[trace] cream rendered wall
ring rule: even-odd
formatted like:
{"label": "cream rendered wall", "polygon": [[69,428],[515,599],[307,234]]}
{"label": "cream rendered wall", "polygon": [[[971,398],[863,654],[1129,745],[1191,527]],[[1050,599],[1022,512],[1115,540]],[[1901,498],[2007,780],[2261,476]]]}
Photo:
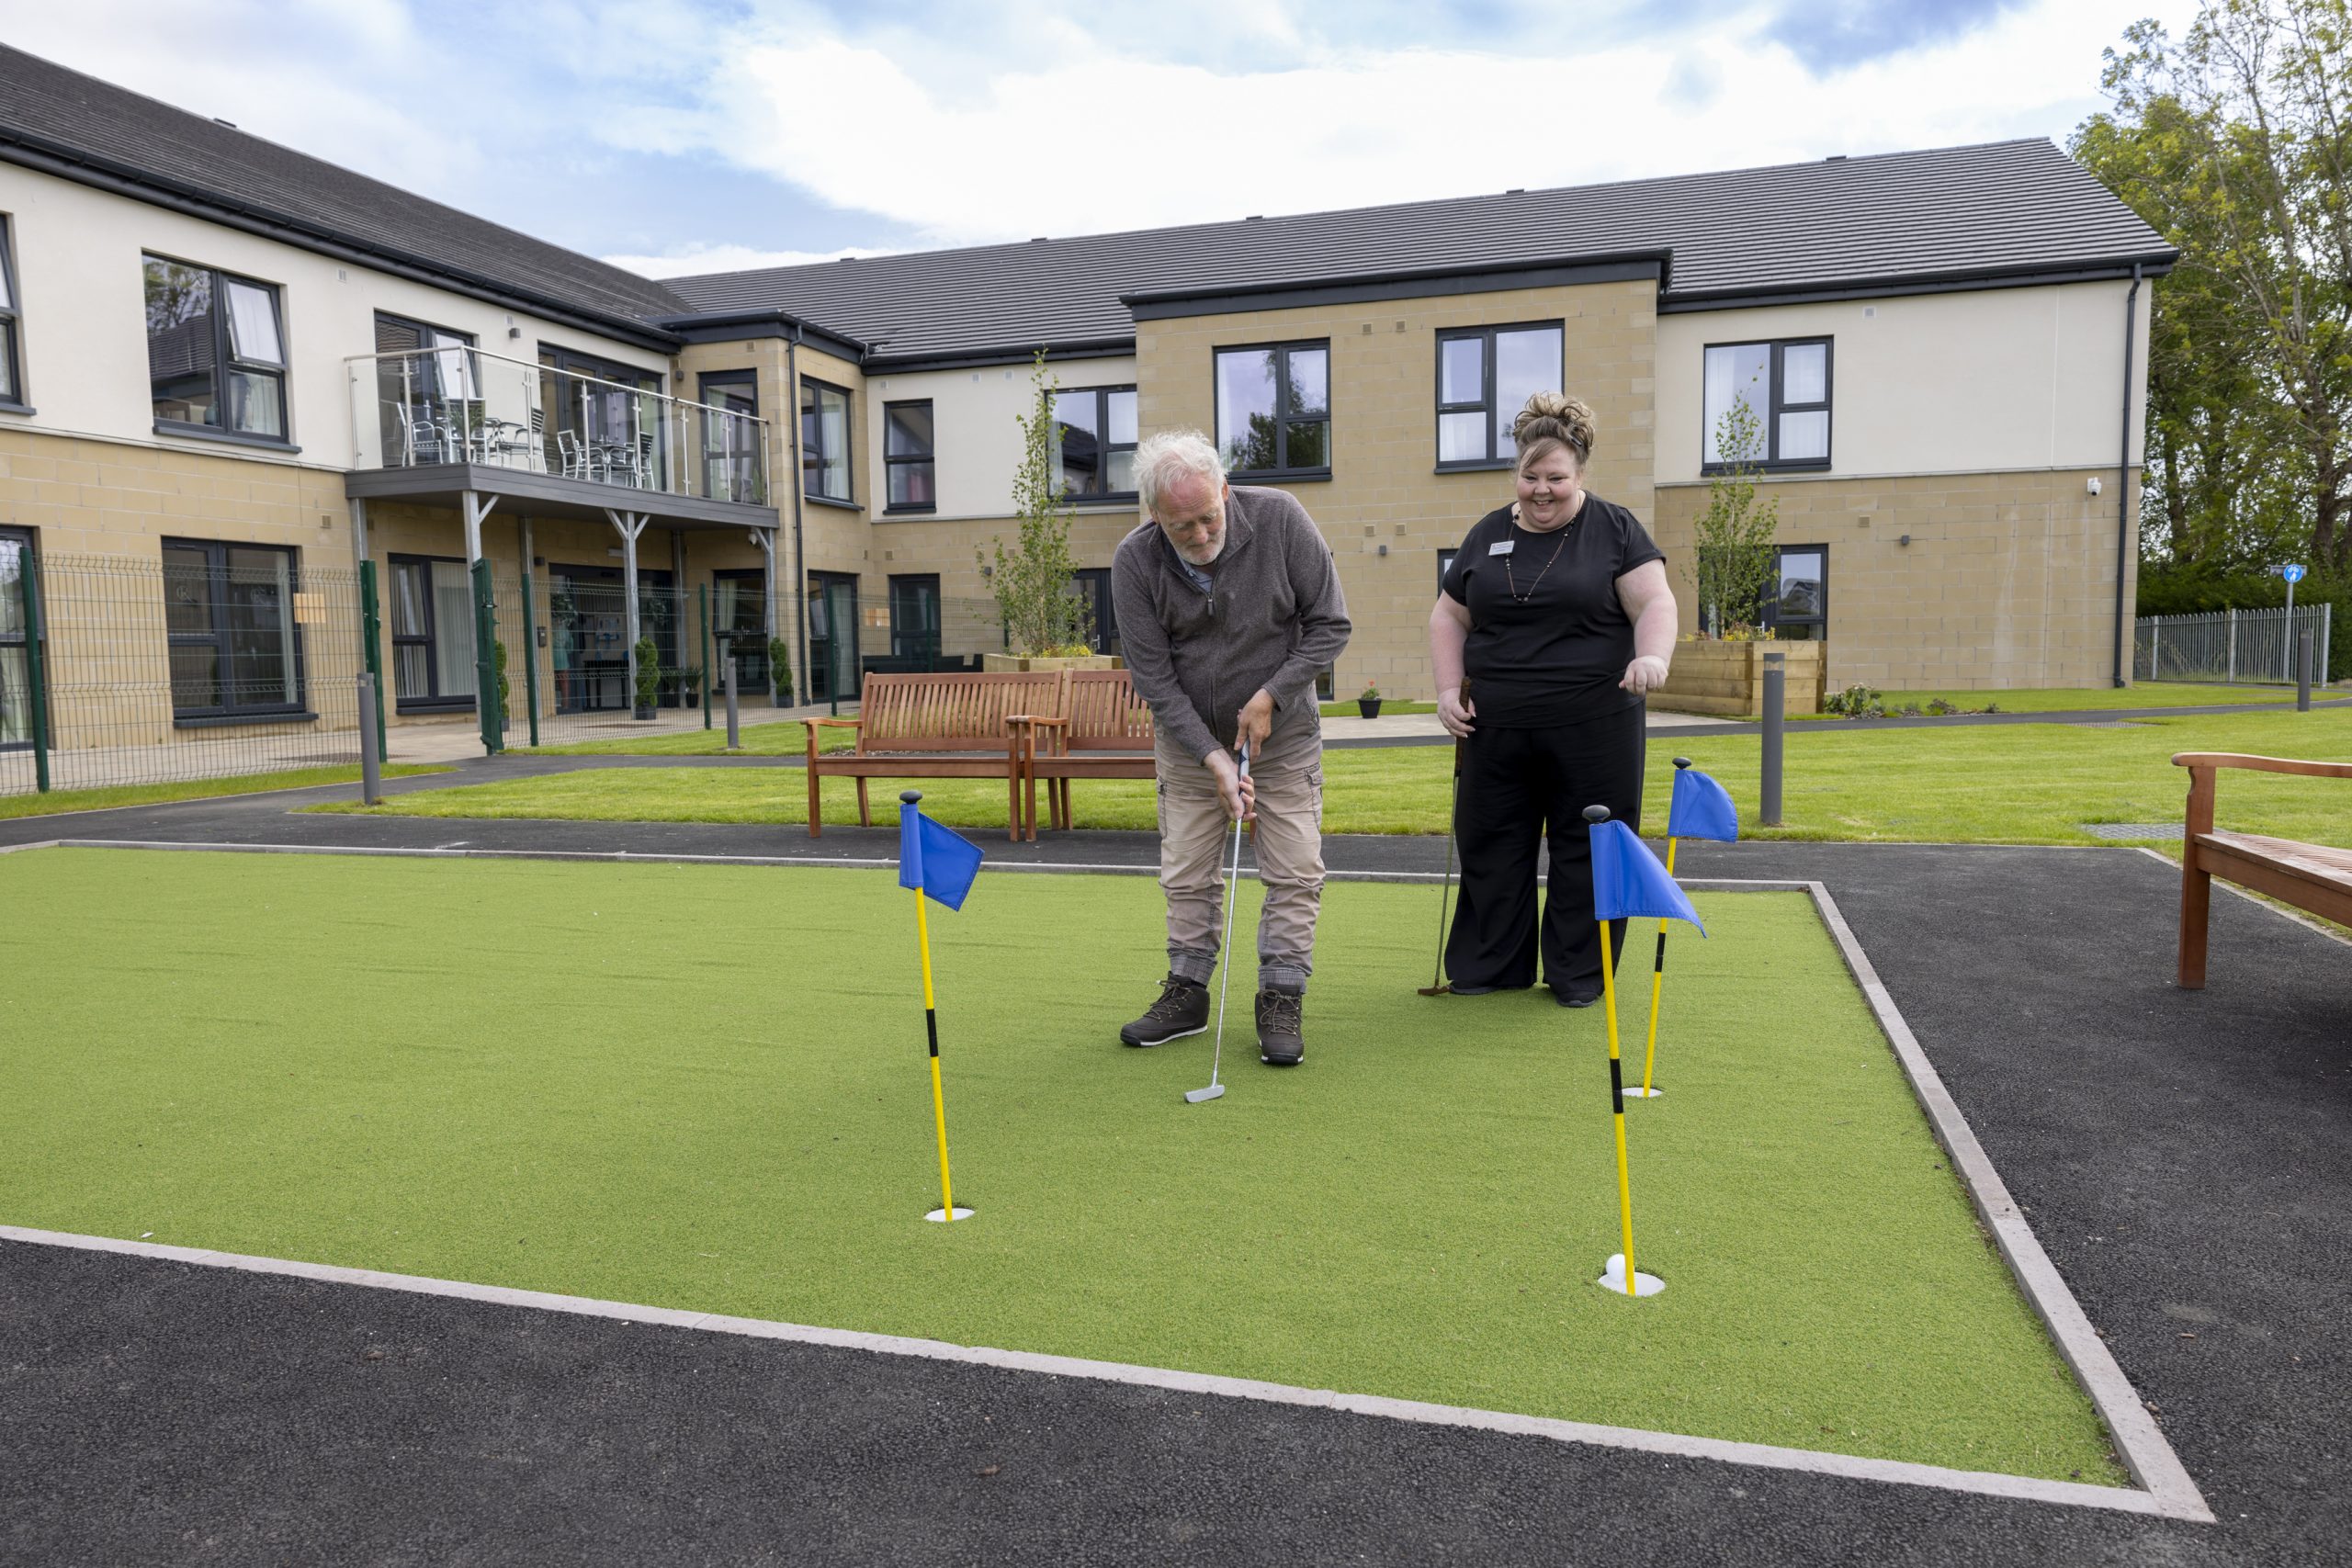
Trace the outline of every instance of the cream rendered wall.
{"label": "cream rendered wall", "polygon": [[[866,493],[875,498],[874,515],[881,521],[888,490],[881,431],[885,403],[929,399],[933,403],[937,507],[922,516],[937,521],[1006,517],[1012,510],[1011,489],[1023,452],[1018,421],[1030,412],[1033,369],[1023,365],[877,376],[868,383],[866,417],[877,438],[870,444]],[[1134,356],[1050,361],[1048,376],[1063,390],[1136,384]]]}
{"label": "cream rendered wall", "polygon": [[[7,426],[122,441],[165,449],[343,469],[353,466],[353,400],[345,357],[374,352],[374,313],[380,309],[475,335],[480,349],[535,363],[541,341],[667,374],[668,356],[535,317],[13,165],[0,164],[0,211],[8,215],[20,299],[25,400],[39,409],[33,416],[0,415]],[[142,252],[220,268],[278,286],[286,351],[289,434],[299,454],[155,434],[153,430],[144,324]],[[485,362],[484,381],[506,367]],[[373,429],[362,433],[372,462]]]}
{"label": "cream rendered wall", "polygon": [[[1856,477],[2115,467],[2121,443],[2125,302],[2129,282],[2104,282],[1659,315],[1657,325],[1657,484],[1701,480],[1704,347],[1712,344],[1819,336],[1832,338],[1831,474]],[[2132,427],[2136,462],[2146,373],[2146,337],[2153,287],[2143,285],[2136,306]]]}

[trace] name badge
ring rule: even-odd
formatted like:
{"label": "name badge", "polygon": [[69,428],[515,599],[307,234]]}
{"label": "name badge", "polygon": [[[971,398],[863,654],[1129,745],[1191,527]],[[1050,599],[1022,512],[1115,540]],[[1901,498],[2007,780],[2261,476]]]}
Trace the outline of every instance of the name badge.
{"label": "name badge", "polygon": [[1489,556],[1502,556],[1511,554],[1515,547],[1515,540],[1508,539],[1489,545]]}

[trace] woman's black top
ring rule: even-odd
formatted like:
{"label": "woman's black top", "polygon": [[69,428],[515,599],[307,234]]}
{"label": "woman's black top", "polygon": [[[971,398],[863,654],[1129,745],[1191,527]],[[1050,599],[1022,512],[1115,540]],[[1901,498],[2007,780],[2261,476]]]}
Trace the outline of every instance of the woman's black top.
{"label": "woman's black top", "polygon": [[1569,724],[1633,707],[1642,700],[1618,685],[1634,655],[1634,626],[1618,599],[1616,579],[1664,555],[1630,511],[1588,492],[1577,515],[1561,529],[1538,533],[1515,525],[1509,505],[1487,514],[1471,527],[1442,581],[1443,591],[1468,608],[1471,623],[1464,655],[1476,725],[1531,729]]}

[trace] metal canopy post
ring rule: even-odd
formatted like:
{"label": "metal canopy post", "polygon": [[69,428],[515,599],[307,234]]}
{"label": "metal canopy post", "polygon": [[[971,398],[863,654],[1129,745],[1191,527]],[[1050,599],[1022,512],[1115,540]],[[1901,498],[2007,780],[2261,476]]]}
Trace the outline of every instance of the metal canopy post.
{"label": "metal canopy post", "polygon": [[764,638],[762,653],[770,664],[772,706],[786,707],[786,694],[775,682],[772,646],[779,637],[778,586],[776,572],[776,530],[763,528],[750,531],[750,540],[763,555],[763,627]]}
{"label": "metal canopy post", "polygon": [[707,730],[712,728],[710,674],[713,668],[708,584],[697,585],[697,601],[701,632],[701,647],[704,675],[702,697],[703,728]]}
{"label": "metal canopy post", "polygon": [[48,718],[44,688],[43,633],[39,580],[39,561],[29,544],[18,550],[19,576],[25,625],[30,730],[35,757],[37,793],[47,794],[51,787]]}
{"label": "metal canopy post", "polygon": [[521,563],[520,584],[529,742],[534,749],[539,746],[540,695],[532,568],[535,557],[533,529],[528,516],[518,517],[518,541]]}
{"label": "metal canopy post", "polygon": [[606,516],[622,538],[625,605],[625,635],[627,645],[627,675],[629,696],[634,712],[637,686],[637,648],[640,637],[637,554],[638,542],[649,521],[648,515],[607,510]]}
{"label": "metal canopy post", "polygon": [[499,501],[497,496],[484,496],[471,490],[461,492],[467,557],[473,592],[476,649],[477,706],[485,754],[497,755],[503,749],[503,717],[498,699],[496,682],[496,624],[491,569],[482,553],[481,524]]}

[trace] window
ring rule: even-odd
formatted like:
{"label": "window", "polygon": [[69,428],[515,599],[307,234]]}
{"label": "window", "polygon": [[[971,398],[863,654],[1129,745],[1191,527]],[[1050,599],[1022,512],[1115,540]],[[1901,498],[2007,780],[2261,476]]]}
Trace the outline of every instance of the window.
{"label": "window", "polygon": [[890,576],[888,585],[891,656],[907,669],[927,671],[935,667],[940,657],[942,636],[942,611],[939,577],[935,574]]}
{"label": "window", "polygon": [[0,527],[0,750],[29,748],[32,742],[31,642],[25,614],[24,577],[34,566],[33,536],[27,530]]}
{"label": "window", "polygon": [[380,436],[387,467],[464,461],[467,445],[462,433],[479,427],[479,375],[471,335],[380,312],[374,318]]}
{"label": "window", "polygon": [[390,558],[391,637],[396,709],[405,711],[440,707],[470,708],[476,694],[475,615],[469,574],[463,559],[394,556]]}
{"label": "window", "polygon": [[288,548],[175,539],[162,541],[169,663],[175,719],[299,713],[303,700],[301,648],[293,609],[298,580],[294,552]]}
{"label": "window", "polygon": [[887,511],[919,512],[935,510],[933,405],[930,400],[886,403],[884,407]]}
{"label": "window", "polygon": [[702,414],[706,493],[711,499],[764,505],[766,498],[758,413],[756,371],[743,369],[704,373],[699,379],[700,400],[711,412]]}
{"label": "window", "polygon": [[1770,468],[1827,468],[1830,456],[1830,339],[1710,345],[1704,351],[1703,463],[1713,468],[1729,460],[1718,448],[1724,436],[1723,421],[1736,403],[1744,403],[1757,422],[1756,441],[1747,457],[1751,466]]}
{"label": "window", "polygon": [[24,399],[18,321],[17,292],[14,274],[11,221],[6,215],[0,215],[0,404],[23,404]]}
{"label": "window", "polygon": [[1826,545],[1779,547],[1777,576],[1763,611],[1762,623],[1773,628],[1781,640],[1820,640],[1826,637]]}
{"label": "window", "polygon": [[860,693],[858,580],[856,574],[820,571],[808,572],[808,700],[815,703],[858,699]]}
{"label": "window", "polygon": [[1090,608],[1090,641],[1093,651],[1099,654],[1121,655],[1123,651],[1117,626],[1110,570],[1106,569],[1084,569],[1074,573],[1075,591]]}
{"label": "window", "polygon": [[801,463],[806,495],[847,502],[853,500],[850,469],[850,412],[848,392],[830,385],[804,379],[800,387]]}
{"label": "window", "polygon": [[594,357],[542,343],[539,347],[540,398],[548,469],[564,477],[650,489],[665,488],[668,455],[667,421],[655,396],[662,389],[660,373]]}
{"label": "window", "polygon": [[1437,552],[1438,587],[1442,592],[1452,566],[1458,553],[1458,547],[1441,547]]}
{"label": "window", "polygon": [[1054,404],[1056,455],[1062,491],[1069,496],[1088,500],[1125,500],[1135,496],[1134,454],[1137,440],[1136,394],[1133,386],[1068,389],[1056,393]]}
{"label": "window", "polygon": [[[712,624],[721,641],[721,658],[733,660],[739,694],[767,692],[770,681],[765,571],[761,568],[715,569],[713,578]],[[714,693],[724,694],[724,664],[714,675]],[[707,390],[705,401],[713,401]]]}
{"label": "window", "polygon": [[284,384],[286,365],[276,288],[207,268],[148,255],[143,258],[146,320],[153,416],[159,428],[211,429],[282,443],[288,439]]}
{"label": "window", "polygon": [[1231,472],[1267,477],[1327,478],[1331,468],[1328,341],[1219,350],[1215,356],[1217,445]]}
{"label": "window", "polygon": [[1437,341],[1437,462],[1440,468],[1485,468],[1513,463],[1516,453],[1510,427],[1532,393],[1560,390],[1564,378],[1564,332],[1557,324],[1442,331]]}

